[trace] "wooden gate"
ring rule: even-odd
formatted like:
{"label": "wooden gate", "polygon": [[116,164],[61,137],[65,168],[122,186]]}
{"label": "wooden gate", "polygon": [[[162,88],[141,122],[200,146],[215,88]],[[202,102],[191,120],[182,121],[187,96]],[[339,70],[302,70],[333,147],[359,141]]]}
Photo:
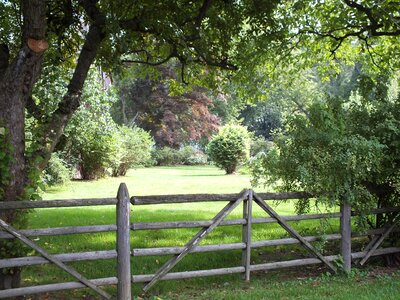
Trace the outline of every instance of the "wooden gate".
{"label": "wooden gate", "polygon": [[[241,273],[244,280],[250,280],[250,272],[316,264],[324,264],[331,272],[335,273],[339,270],[332,262],[336,260],[340,261],[341,268],[346,272],[350,271],[352,262],[358,261],[362,264],[371,256],[387,254],[400,252],[400,247],[378,248],[384,239],[391,232],[400,230],[395,226],[400,222],[400,217],[393,218],[392,222],[383,228],[369,230],[365,232],[351,232],[351,215],[357,215],[357,211],[352,213],[350,205],[343,203],[340,208],[340,212],[290,216],[280,216],[265,200],[308,199],[312,195],[302,192],[280,193],[264,193],[258,194],[252,190],[246,190],[238,195],[234,194],[212,195],[203,194],[189,195],[168,195],[132,197],[131,202],[134,206],[141,205],[167,204],[218,201],[228,201],[227,205],[210,221],[142,222],[132,223],[131,227],[134,232],[140,230],[152,230],[182,228],[201,228],[199,232],[188,242],[182,247],[142,248],[132,249],[132,257],[160,255],[173,255],[155,274],[141,275],[132,275],[132,283],[145,283],[143,290],[147,291],[161,280],[170,280]],[[217,269],[176,272],[170,272],[175,265],[190,253],[218,251],[225,251],[228,250],[242,250],[242,262],[241,266]],[[335,234],[328,234],[324,236],[327,241],[340,240],[340,254],[324,256],[310,243],[319,240],[319,236],[303,236],[292,227],[288,222],[295,221],[318,219],[323,218],[340,218],[340,232]],[[300,259],[251,265],[251,250],[263,247],[284,245],[301,244],[313,257]],[[218,226],[228,226],[230,225],[242,225],[242,242],[238,243],[198,246],[199,242]],[[252,224],[261,224],[264,223],[277,223],[292,237],[275,240],[252,241]],[[359,252],[352,253],[351,244],[352,237],[364,237],[369,236],[374,237],[366,248]],[[243,219],[225,220],[235,207],[243,202]],[[400,210],[399,206],[394,208],[383,208],[371,210],[371,214],[378,214],[392,212],[396,215]],[[267,218],[253,218],[253,205],[259,206],[267,214]]]}
{"label": "wooden gate", "polygon": [[336,273],[337,269],[318,251],[294,229],[280,216],[261,198],[252,190],[244,190],[236,201],[231,201],[213,218],[208,226],[204,226],[183,248],[180,253],[176,254],[169,260],[155,273],[150,282],[145,285],[143,289],[145,292],[147,291],[160,280],[180,261],[188,254],[212,231],[240,204],[243,202],[243,214],[246,221],[243,231],[243,241],[246,247],[243,252],[242,258],[244,267],[244,277],[246,280],[250,280],[251,236],[252,211],[253,201],[261,207],[268,215],[276,220],[292,237],[297,239],[308,251],[328,266],[330,270]]}
{"label": "wooden gate", "polygon": [[[400,207],[374,209],[371,214],[391,213],[391,220],[383,228],[375,229],[360,233],[351,232],[351,215],[355,214],[346,203],[342,204],[339,212],[289,216],[280,216],[266,202],[270,200],[305,199],[311,196],[302,192],[282,193],[256,193],[252,190],[245,190],[239,194],[208,194],[140,196],[130,198],[125,184],[121,184],[116,198],[40,201],[0,202],[0,210],[15,209],[103,205],[116,205],[117,224],[17,230],[0,220],[0,239],[18,239],[37,251],[41,256],[33,256],[4,259],[0,258],[0,269],[52,263],[74,276],[78,281],[1,290],[0,298],[16,297],[22,295],[88,287],[94,290],[105,299],[111,299],[110,295],[98,287],[105,285],[117,285],[117,300],[132,300],[131,283],[145,283],[144,290],[147,291],[161,280],[167,280],[231,274],[242,274],[244,280],[250,280],[250,272],[316,264],[324,264],[334,273],[337,269],[332,262],[338,259],[343,260],[343,268],[346,272],[350,271],[351,261],[363,264],[372,256],[400,252],[400,247],[380,248],[384,239],[392,232],[399,231],[398,225],[400,221]],[[149,205],[200,202],[210,201],[224,201],[229,203],[211,220],[196,220],[161,222],[130,222],[130,206]],[[115,250],[58,254],[52,255],[31,241],[29,237],[64,234],[107,232],[116,232],[117,245]],[[175,228],[201,228],[183,247],[141,248],[131,248],[130,235],[140,230],[169,229]],[[311,220],[323,218],[340,218],[340,232],[326,235],[325,239],[329,241],[340,240],[340,254],[324,256],[310,243],[318,240],[319,236],[303,236],[290,225],[291,221]],[[222,251],[241,250],[241,265],[236,267],[179,272],[170,272],[186,255],[192,253]],[[314,257],[251,265],[251,250],[263,247],[285,245],[300,244]],[[116,258],[117,272],[116,276],[89,280],[66,265],[67,262]],[[199,246],[200,242],[217,226],[241,225],[242,241],[237,243]],[[131,260],[141,256],[152,256],[155,255],[173,255],[155,274],[131,275]],[[289,233],[292,237],[273,240],[252,241],[252,224],[277,223]],[[359,252],[351,253],[351,237],[373,237],[365,249]],[[241,203],[243,207],[243,217],[239,219],[225,219]],[[256,204],[267,214],[262,218],[253,218],[253,210]]]}

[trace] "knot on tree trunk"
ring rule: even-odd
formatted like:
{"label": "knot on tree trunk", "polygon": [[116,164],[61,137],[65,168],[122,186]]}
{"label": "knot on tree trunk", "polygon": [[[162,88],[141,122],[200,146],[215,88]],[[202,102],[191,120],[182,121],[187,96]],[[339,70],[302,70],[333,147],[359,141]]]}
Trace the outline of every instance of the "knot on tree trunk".
{"label": "knot on tree trunk", "polygon": [[31,50],[36,53],[41,53],[48,49],[48,42],[45,40],[37,40],[32,38],[28,38],[27,44],[30,50]]}

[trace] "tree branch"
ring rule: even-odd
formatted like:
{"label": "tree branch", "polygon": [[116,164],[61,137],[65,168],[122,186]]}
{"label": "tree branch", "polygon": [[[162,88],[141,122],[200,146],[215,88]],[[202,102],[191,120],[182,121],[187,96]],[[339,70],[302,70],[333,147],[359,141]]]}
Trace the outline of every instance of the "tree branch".
{"label": "tree branch", "polygon": [[219,61],[216,61],[212,59],[208,58],[196,47],[194,47],[195,50],[200,59],[194,60],[194,62],[199,63],[205,63],[206,65],[213,66],[228,70],[237,71],[238,69],[238,67],[232,64],[228,63],[227,58],[224,58]]}
{"label": "tree branch", "polygon": [[346,4],[350,7],[357,9],[360,12],[364,13],[370,21],[372,25],[376,26],[377,24],[377,22],[374,17],[371,9],[364,6],[354,1],[348,0],[343,0],[345,4]]}
{"label": "tree branch", "polygon": [[40,170],[44,169],[68,122],[74,113],[79,108],[82,90],[90,68],[96,57],[98,49],[105,36],[104,28],[106,23],[106,19],[102,12],[96,6],[98,0],[81,0],[80,3],[92,21],[87,34],[84,44],[80,53],[76,67],[73,75],[68,86],[68,90],[59,105],[57,109],[52,115],[50,119],[43,124],[43,133],[38,142],[40,148],[32,155],[35,160],[39,155],[42,159],[36,167]]}
{"label": "tree branch", "polygon": [[370,25],[366,26],[365,26],[364,30],[369,32],[370,37],[371,36],[396,36],[400,35],[400,29],[389,31],[378,31],[379,29],[384,27],[384,25],[379,23],[375,16],[374,15],[372,9],[367,7],[360,4],[355,1],[347,0],[343,0],[345,4],[352,8],[354,8],[358,11],[362,13],[366,16],[370,23]]}
{"label": "tree branch", "polygon": [[202,21],[203,21],[209,8],[211,4],[212,0],[204,0],[203,4],[200,9],[199,12],[199,13],[195,20],[195,27],[198,31],[200,29]]}
{"label": "tree branch", "polygon": [[129,65],[137,63],[140,64],[144,64],[152,66],[158,66],[163,64],[167,62],[171,59],[175,57],[178,57],[177,49],[175,45],[172,45],[172,49],[169,55],[163,59],[156,61],[155,62],[151,61],[151,55],[147,50],[143,49],[132,51],[132,53],[145,53],[146,57],[146,61],[140,60],[122,60],[122,61],[125,65]]}

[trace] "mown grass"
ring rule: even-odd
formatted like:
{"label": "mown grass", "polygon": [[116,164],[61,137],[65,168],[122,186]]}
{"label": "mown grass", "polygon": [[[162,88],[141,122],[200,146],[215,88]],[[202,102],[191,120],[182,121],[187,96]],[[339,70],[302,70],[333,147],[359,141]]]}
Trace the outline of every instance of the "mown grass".
{"label": "mown grass", "polygon": [[304,277],[292,279],[282,279],[281,276],[275,274],[259,275],[253,278],[250,284],[242,282],[235,284],[227,282],[221,285],[214,285],[209,288],[199,289],[190,291],[186,289],[179,293],[168,293],[162,296],[162,299],[174,299],[178,300],[191,299],[207,300],[205,299],[222,300],[228,299],[233,300],[266,299],[275,299],[286,300],[293,299],[316,300],[322,299],[337,300],[341,300],[358,299],[362,300],[373,299],[383,299],[392,300],[399,299],[400,283],[400,273],[397,271],[379,275],[375,275],[374,271],[370,270],[371,271],[353,272],[349,275],[328,276],[324,273],[316,277]]}
{"label": "mown grass", "polygon": [[[131,195],[207,193],[237,193],[250,186],[249,176],[243,175],[226,176],[222,171],[212,167],[164,167],[132,170],[123,178],[108,178],[93,182],[76,181],[65,187],[51,190],[42,196],[46,199],[114,197],[121,181],[126,183]],[[254,274],[255,279],[251,284],[243,285],[239,275],[235,275],[175,281],[166,281],[158,283],[147,296],[158,295],[166,299],[229,299],[263,299],[262,292],[264,283],[278,282],[268,275]],[[101,206],[95,207],[53,209],[37,209],[30,216],[30,228],[36,228],[109,224],[115,224],[115,207]],[[138,206],[132,207],[131,222],[156,222],[186,220],[210,220],[226,203],[205,203]],[[35,238],[37,242],[52,253],[61,253],[115,249],[115,233],[98,233]],[[136,231],[132,233],[131,245],[135,248],[182,246],[200,229],[170,229],[168,230],[156,230]],[[241,262],[241,251],[224,251],[220,252],[190,254],[174,268],[172,272],[239,266]],[[305,257],[309,256],[307,252],[299,246],[287,246],[252,249],[252,264]],[[75,280],[53,266],[48,265],[25,268],[23,274],[25,285],[32,285]],[[71,263],[77,270],[89,278],[113,277],[116,273],[116,260],[99,260],[95,261]],[[292,226],[304,235],[325,234],[338,231],[338,219],[321,224],[318,220],[291,222]],[[241,241],[241,226],[226,226],[215,229],[201,244],[235,243]],[[132,274],[150,274],[155,272],[170,256],[132,257]],[[253,226],[252,240],[276,239],[289,236],[278,224],[260,224]],[[67,291],[54,294],[52,299],[81,299],[84,294],[93,294],[87,291]],[[294,201],[282,203],[270,203],[280,214],[289,215],[294,213]],[[242,209],[239,205],[228,218],[241,218]],[[280,285],[270,287],[277,290],[276,299],[285,299],[284,292],[279,292]],[[255,206],[254,217],[266,217],[265,212]],[[133,291],[135,295],[141,295],[141,285],[136,284]],[[335,246],[330,244],[324,249],[328,252],[332,252]],[[111,293],[115,294],[115,287],[108,287]],[[265,190],[256,189],[261,192]]]}

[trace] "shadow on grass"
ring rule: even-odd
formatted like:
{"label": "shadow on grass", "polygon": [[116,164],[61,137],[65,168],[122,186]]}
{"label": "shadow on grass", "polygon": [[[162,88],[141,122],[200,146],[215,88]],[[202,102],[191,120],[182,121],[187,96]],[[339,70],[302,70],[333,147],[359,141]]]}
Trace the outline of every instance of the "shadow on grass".
{"label": "shadow on grass", "polygon": [[[28,217],[33,228],[38,228],[68,226],[79,226],[109,224],[115,224],[115,207],[95,207],[52,209],[38,209]],[[211,220],[226,203],[185,204],[131,207],[132,211],[131,222],[157,222],[178,221]],[[115,231],[103,233],[40,237],[36,242],[52,253],[60,253],[90,251],[107,250],[115,249],[116,241]],[[145,230],[131,232],[131,248],[137,248],[184,246],[201,228],[185,229]],[[232,267],[241,265],[241,250],[202,253],[193,253],[184,258],[177,266],[173,268],[172,272]],[[177,293],[182,286],[196,288],[205,288],[212,284],[223,284],[228,281],[233,285],[241,281],[240,274],[234,275],[187,280],[161,282],[151,291],[151,295],[172,291]],[[301,258],[310,255],[297,245],[292,245],[283,247],[275,247],[252,249],[252,263],[263,263],[278,260]],[[75,281],[62,271],[47,265],[26,268],[22,274],[28,285],[36,285],[54,282]],[[116,276],[116,259],[72,263],[71,265],[88,278],[99,278]],[[242,236],[242,225],[218,227],[205,238],[200,245],[235,243],[241,242]],[[151,274],[157,271],[172,255],[165,256],[132,257],[132,274]],[[288,237],[287,233],[277,224],[254,224],[253,229],[253,241]],[[318,234],[319,221],[291,222],[292,226],[303,234]],[[241,218],[243,208],[240,206],[231,213],[231,218]],[[136,295],[141,293],[140,288],[142,284],[134,284],[134,291]],[[338,223],[336,219],[329,231],[337,229]]]}

